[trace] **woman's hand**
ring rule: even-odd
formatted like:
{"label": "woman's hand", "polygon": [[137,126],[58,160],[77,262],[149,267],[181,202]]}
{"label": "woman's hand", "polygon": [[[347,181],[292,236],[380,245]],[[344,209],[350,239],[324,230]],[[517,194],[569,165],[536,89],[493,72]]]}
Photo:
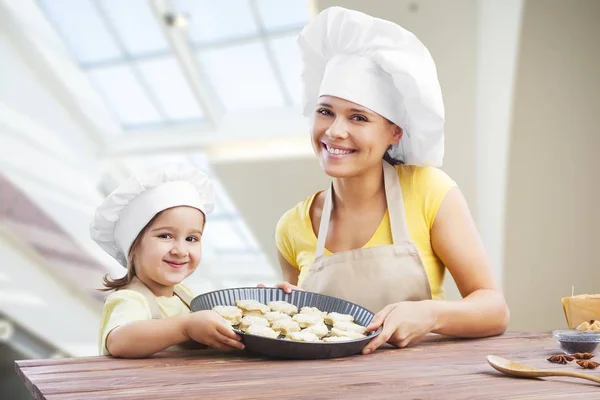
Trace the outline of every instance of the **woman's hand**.
{"label": "woman's hand", "polygon": [[240,342],[241,338],[236,334],[228,323],[214,311],[207,310],[190,313],[184,323],[184,331],[186,335],[190,339],[217,349],[224,350],[231,350],[244,349],[244,345]]}
{"label": "woman's hand", "polygon": [[[293,290],[300,291],[304,291],[300,287],[296,286],[284,281],[277,284],[274,286],[277,288],[284,290],[285,293],[290,294]],[[261,283],[257,285],[257,287],[262,288],[267,287],[263,284]]]}
{"label": "woman's hand", "polygon": [[369,354],[386,342],[387,342],[397,347],[402,348],[417,342],[436,328],[437,318],[433,308],[434,303],[431,301],[425,301],[411,302],[407,301],[392,304],[387,306],[375,315],[372,321],[367,328],[370,331],[375,331],[383,324],[383,329],[379,336],[372,340],[363,350],[363,354]]}

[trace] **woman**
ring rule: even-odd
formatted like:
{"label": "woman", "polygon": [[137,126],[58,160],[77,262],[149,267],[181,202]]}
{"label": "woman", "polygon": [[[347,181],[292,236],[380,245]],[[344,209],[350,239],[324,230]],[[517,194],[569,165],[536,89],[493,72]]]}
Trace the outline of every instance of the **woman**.
{"label": "woman", "polygon": [[[366,355],[386,342],[403,348],[431,332],[460,337],[482,337],[504,333],[509,320],[509,314],[503,295],[494,280],[489,262],[464,198],[455,183],[437,167],[442,164],[444,140],[444,109],[435,66],[428,51],[414,35],[395,24],[354,11],[336,7],[321,12],[301,33],[298,41],[303,56],[304,112],[312,121],[312,145],[324,171],[333,180],[328,190],[314,194],[284,214],[278,223],[276,234],[279,260],[285,282],[279,285],[287,291],[296,288],[336,296],[378,312],[368,328],[373,331],[383,324],[383,332],[362,350]],[[460,301],[443,301],[442,284],[446,267],[450,271],[463,297]]]}

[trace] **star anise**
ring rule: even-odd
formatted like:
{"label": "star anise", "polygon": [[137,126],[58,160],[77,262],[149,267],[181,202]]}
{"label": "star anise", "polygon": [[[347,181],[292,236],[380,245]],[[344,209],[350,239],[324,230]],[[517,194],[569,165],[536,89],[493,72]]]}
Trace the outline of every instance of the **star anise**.
{"label": "star anise", "polygon": [[594,357],[594,354],[590,353],[575,353],[572,355],[575,359],[582,360],[588,360]]}
{"label": "star anise", "polygon": [[553,363],[563,364],[567,364],[567,362],[573,361],[574,357],[571,356],[566,354],[557,354],[559,355],[554,355],[548,358],[547,360]]}
{"label": "star anise", "polygon": [[587,360],[579,360],[577,361],[576,361],[579,366],[585,369],[593,369],[597,368],[600,364],[596,362]]}

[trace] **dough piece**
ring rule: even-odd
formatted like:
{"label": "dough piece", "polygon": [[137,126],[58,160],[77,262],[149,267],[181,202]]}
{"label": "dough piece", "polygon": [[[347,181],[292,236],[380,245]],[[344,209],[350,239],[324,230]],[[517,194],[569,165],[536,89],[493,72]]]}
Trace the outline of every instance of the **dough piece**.
{"label": "dough piece", "polygon": [[290,316],[281,312],[276,311],[272,311],[267,313],[263,316],[272,324],[277,320],[286,319],[291,320]]}
{"label": "dough piece", "polygon": [[267,314],[263,314],[261,311],[253,310],[255,311],[251,311],[243,310],[242,313],[243,317],[250,316],[254,316],[263,317]]}
{"label": "dough piece", "polygon": [[261,316],[246,316],[241,319],[240,327],[242,330],[246,330],[249,326],[254,325],[261,325],[267,327],[270,325],[267,319]]}
{"label": "dough piece", "polygon": [[288,338],[292,340],[292,341],[305,342],[317,342],[321,340],[314,334],[305,330],[298,332],[291,332]]}
{"label": "dough piece", "polygon": [[300,328],[299,324],[291,319],[280,319],[275,321],[274,321],[272,325],[272,329],[279,332],[286,336],[293,332],[299,332]]}
{"label": "dough piece", "polygon": [[306,307],[302,307],[300,313],[303,314],[314,314],[320,316],[321,318],[325,318],[328,312],[322,311],[315,307],[311,307],[305,306]]}
{"label": "dough piece", "polygon": [[331,335],[334,336],[340,336],[345,337],[351,339],[356,339],[363,338],[366,336],[363,334],[351,331],[346,331],[336,328],[332,328],[331,331]]}
{"label": "dough piece", "polygon": [[308,327],[303,330],[303,331],[310,332],[317,336],[317,337],[322,338],[327,335],[329,334],[329,330],[325,324],[324,323],[320,323]]}
{"label": "dough piece", "polygon": [[352,322],[354,321],[354,317],[350,315],[346,314],[342,314],[335,312],[330,312],[325,318],[325,322],[330,325],[333,326],[337,322],[347,321],[348,322]]}
{"label": "dough piece", "polygon": [[576,329],[586,331],[584,330],[596,331],[600,331],[600,321],[596,320],[589,320],[591,321],[586,321],[577,326]]}
{"label": "dough piece", "polygon": [[301,328],[306,328],[312,325],[317,325],[315,324],[323,323],[323,318],[317,315],[313,314],[297,314],[292,317],[292,319],[298,323]]}
{"label": "dough piece", "polygon": [[348,337],[342,336],[328,336],[330,337],[325,337],[321,340],[324,342],[344,342],[349,341],[354,339]]}
{"label": "dough piece", "polygon": [[255,300],[251,300],[247,299],[248,300],[237,300],[236,303],[237,307],[243,310],[243,311],[252,312],[260,312],[261,314],[265,314],[269,312],[269,308],[265,305]]}
{"label": "dough piece", "polygon": [[245,333],[274,339],[278,338],[279,334],[279,333],[268,327],[262,325],[254,324],[255,325],[251,325],[246,329]]}
{"label": "dough piece", "polygon": [[242,318],[242,311],[238,308],[234,306],[224,306],[220,305],[214,307],[213,310],[232,325],[238,325]]}
{"label": "dough piece", "polygon": [[269,307],[271,311],[277,311],[291,316],[298,313],[298,308],[294,305],[284,301],[273,301],[268,303],[268,307]]}
{"label": "dough piece", "polygon": [[591,329],[591,325],[588,321],[584,321],[584,322],[577,326],[576,329],[579,330],[589,330]]}
{"label": "dough piece", "polygon": [[366,334],[366,327],[360,325],[353,322],[343,321],[339,321],[341,322],[337,322],[332,326],[335,328],[345,331],[350,331],[362,334]]}

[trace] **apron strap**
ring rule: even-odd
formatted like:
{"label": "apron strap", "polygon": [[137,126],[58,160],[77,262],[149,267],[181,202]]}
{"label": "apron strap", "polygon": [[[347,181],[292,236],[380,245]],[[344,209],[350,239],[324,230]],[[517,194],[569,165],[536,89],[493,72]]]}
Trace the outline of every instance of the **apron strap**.
{"label": "apron strap", "polygon": [[132,290],[142,295],[146,300],[149,306],[151,313],[152,319],[161,319],[163,318],[159,308],[158,304],[154,295],[146,285],[137,277],[133,277],[130,284],[125,287],[124,289]]}
{"label": "apron strap", "polygon": [[393,244],[402,244],[410,241],[410,239],[403,197],[402,190],[396,168],[384,160],[383,165],[384,181],[391,231]]}
{"label": "apron strap", "polygon": [[[383,166],[384,184],[390,222],[393,244],[400,244],[410,241],[401,185],[397,173],[396,168],[387,162],[383,160]],[[333,206],[332,200],[333,188],[333,182],[326,191],[326,195],[321,217],[317,240],[317,245],[315,251],[315,260],[323,256],[327,237],[331,213]]]}
{"label": "apron strap", "polygon": [[174,293],[187,307],[191,309],[190,305],[193,299],[190,295],[179,288],[180,287],[175,286],[174,289]]}
{"label": "apron strap", "polygon": [[327,190],[324,204],[321,216],[320,226],[318,231],[317,244],[315,252],[315,260],[323,256],[324,254],[325,244],[328,232],[329,225],[332,207],[333,182],[330,186]]}

